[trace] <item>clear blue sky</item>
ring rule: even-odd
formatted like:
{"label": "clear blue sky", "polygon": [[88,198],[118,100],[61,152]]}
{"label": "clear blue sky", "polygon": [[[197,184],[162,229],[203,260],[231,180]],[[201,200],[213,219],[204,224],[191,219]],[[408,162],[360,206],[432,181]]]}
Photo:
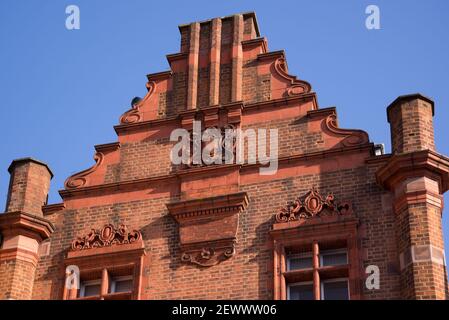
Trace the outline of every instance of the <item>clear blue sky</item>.
{"label": "clear blue sky", "polygon": [[[390,136],[385,107],[399,95],[420,92],[433,98],[436,103],[435,131],[438,151],[449,156],[449,33],[449,0],[414,1],[388,0],[240,1],[229,0],[223,1],[154,1],[142,0],[118,1],[82,0],[62,1],[0,0],[0,114],[3,136],[1,140],[0,167],[0,200],[5,202],[9,178],[7,168],[13,158],[32,156],[48,163],[55,174],[51,188],[50,203],[61,201],[56,190],[62,189],[66,177],[93,164],[93,145],[117,141],[112,126],[118,123],[119,116],[128,109],[131,99],[145,94],[146,74],[166,70],[168,66],[164,55],[179,51],[178,24],[248,11],[257,12],[262,36],[267,36],[270,50],[286,49],[290,72],[310,82],[317,93],[321,107],[337,106],[341,127],[365,129],[373,142],[385,144],[390,151]],[[71,4],[79,5],[81,13],[81,30],[69,31],[65,28],[65,7]],[[365,28],[365,8],[370,4],[378,5],[381,13],[381,30],[371,32]],[[447,241],[449,238],[449,210],[445,209],[444,225]]]}

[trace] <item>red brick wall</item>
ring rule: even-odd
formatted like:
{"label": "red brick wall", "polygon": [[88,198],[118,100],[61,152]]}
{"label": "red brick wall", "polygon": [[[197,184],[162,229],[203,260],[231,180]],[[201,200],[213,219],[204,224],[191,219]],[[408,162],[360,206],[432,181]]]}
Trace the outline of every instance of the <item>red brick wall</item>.
{"label": "red brick wall", "polygon": [[[170,162],[169,154],[172,144],[168,141],[171,128],[178,128],[188,123],[186,114],[201,118],[213,108],[201,109],[209,105],[211,80],[208,65],[211,30],[209,22],[200,24],[198,89],[188,86],[189,70],[196,62],[186,64],[190,41],[189,25],[181,27],[181,54],[169,59],[174,75],[154,76],[156,88],[135,111],[141,116],[132,124],[122,123],[116,127],[121,147],[108,149],[103,161],[85,176],[86,185],[61,192],[65,205],[58,210],[47,210],[44,216],[56,226],[51,238],[49,254],[41,254],[34,283],[33,299],[61,299],[63,295],[66,256],[73,240],[107,224],[124,224],[141,232],[147,254],[141,274],[141,299],[274,299],[273,241],[269,233],[274,221],[274,216],[282,206],[315,187],[323,195],[332,192],[337,200],[350,202],[359,221],[357,232],[358,263],[360,267],[358,281],[362,299],[444,298],[446,278],[442,267],[432,264],[427,265],[413,264],[402,271],[399,258],[402,251],[414,244],[431,244],[444,249],[439,211],[432,207],[410,206],[403,212],[394,212],[397,193],[381,188],[375,174],[390,161],[391,156],[375,157],[367,135],[361,131],[337,128],[334,108],[318,110],[316,95],[307,89],[308,84],[278,68],[284,57],[282,52],[268,53],[263,41],[257,40],[256,22],[246,15],[243,25],[244,40],[248,40],[241,58],[239,50],[233,50],[234,17],[222,19],[220,62],[219,103],[224,104],[231,102],[234,85],[236,60],[243,58],[242,77],[243,108],[232,114],[223,106],[216,108],[220,124],[230,115],[244,129],[279,129],[279,170],[273,176],[261,176],[256,165],[186,169],[174,168]],[[215,196],[246,191],[249,201],[248,207],[240,214],[235,255],[210,268],[182,262],[178,225],[167,209],[166,204],[178,200]],[[432,147],[428,105],[411,103],[403,108],[390,108],[389,115],[395,152],[408,152]],[[380,290],[368,290],[364,285],[364,270],[372,264],[380,268]],[[191,100],[198,103],[193,110],[186,112],[188,91]],[[436,295],[425,291],[430,286],[437,286]],[[157,108],[159,119],[148,115]],[[411,127],[417,123],[419,127],[415,136]],[[0,272],[6,273],[8,265],[1,265]],[[191,52],[191,61],[195,60],[195,52]]]}
{"label": "red brick wall", "polygon": [[35,267],[32,263],[25,261],[14,259],[15,260],[0,261],[0,300],[8,299],[23,300],[31,299],[33,290],[33,286],[35,275]]}

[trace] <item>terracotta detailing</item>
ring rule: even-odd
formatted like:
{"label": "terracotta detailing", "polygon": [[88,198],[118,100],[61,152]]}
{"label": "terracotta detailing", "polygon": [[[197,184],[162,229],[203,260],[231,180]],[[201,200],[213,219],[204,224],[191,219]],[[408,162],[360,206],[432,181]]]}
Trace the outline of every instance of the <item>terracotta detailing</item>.
{"label": "terracotta detailing", "polygon": [[170,213],[177,222],[179,226],[180,245],[182,254],[182,261],[196,264],[200,266],[207,267],[213,266],[234,256],[235,252],[235,245],[237,241],[237,230],[239,223],[239,214],[248,206],[248,200],[246,192],[217,197],[168,203],[167,207]]}
{"label": "terracotta detailing", "polygon": [[393,155],[376,173],[378,182],[393,193],[394,200],[393,209],[396,215],[396,232],[401,273],[401,286],[403,299],[449,299],[441,219],[441,215],[443,207],[443,195],[449,188],[449,159],[435,152],[433,126],[434,105],[433,101],[419,94],[398,97],[387,109],[388,117],[391,127]]}
{"label": "terracotta detailing", "polygon": [[200,23],[192,23],[190,26],[190,43],[188,59],[188,78],[187,101],[187,109],[195,109],[197,106],[198,74],[199,54]]}
{"label": "terracotta detailing", "polygon": [[209,75],[210,83],[209,88],[210,86],[209,105],[219,105],[219,95],[220,73],[220,66],[221,44],[221,33],[222,23],[221,19],[212,19],[211,26],[211,34],[210,57],[210,77]]}
{"label": "terracotta detailing", "polygon": [[[291,74],[284,51],[269,51],[267,38],[261,37],[255,13],[243,13],[179,26],[181,42],[179,52],[166,55],[170,70],[147,74],[147,94],[141,99],[133,99],[131,108],[122,115],[115,129],[118,141],[95,146],[94,166],[68,177],[61,193],[62,203],[46,204],[51,172],[45,164],[30,158],[15,160],[10,168],[11,178],[5,214],[0,215],[0,299],[175,299],[188,300],[215,299],[288,299],[295,284],[306,283],[313,299],[326,298],[326,284],[330,280],[348,281],[350,299],[447,299],[447,280],[441,222],[443,195],[449,188],[449,159],[437,153],[433,139],[434,102],[418,93],[400,97],[388,107],[388,119],[391,127],[393,154],[376,155],[374,145],[364,130],[339,128],[336,108],[319,108],[318,97],[309,83]],[[184,128],[192,138],[194,121],[201,123],[201,129],[278,130],[278,169],[274,175],[260,175],[261,163],[208,164],[204,162],[174,165],[169,156],[177,141],[169,141],[172,130]],[[66,284],[72,275],[69,267],[79,266],[82,287],[94,283],[94,295],[88,297]],[[380,289],[370,290],[365,284],[367,267],[373,265],[380,269]],[[347,263],[324,264],[324,255],[332,251],[347,254]],[[292,267],[290,258],[305,255],[311,264],[305,269]],[[127,279],[126,292],[112,292],[117,279]],[[245,145],[244,159],[248,160],[248,151]]]}
{"label": "terracotta detailing", "polygon": [[349,203],[336,204],[333,194],[328,194],[325,198],[318,193],[314,187],[306,195],[299,197],[292,202],[288,203],[286,207],[281,208],[279,212],[276,215],[276,221],[277,223],[301,220],[305,220],[321,214],[322,211],[330,210],[328,214],[351,214],[351,207]]}
{"label": "terracotta detailing", "polygon": [[[85,280],[101,280],[100,292],[98,296],[86,297],[80,297],[80,290],[76,288],[67,288],[64,284],[63,293],[63,300],[80,299],[107,300],[140,299],[141,287],[145,278],[142,272],[143,265],[149,262],[140,231],[128,231],[128,227],[122,224],[117,227],[111,224],[109,224],[100,229],[92,229],[86,236],[78,237],[78,239],[73,241],[72,246],[64,260],[64,266],[78,266],[80,273],[80,280],[81,284]],[[110,289],[112,276],[131,276],[133,284],[131,290],[126,292],[111,292]],[[71,274],[65,274],[66,278]]]}
{"label": "terracotta detailing", "polygon": [[39,259],[38,255],[39,245],[43,241],[49,238],[54,231],[54,226],[46,220],[37,216],[22,212],[8,212],[0,216],[0,232],[2,235],[2,246],[0,250],[0,299],[28,300],[32,298],[33,289],[35,278],[35,274]]}
{"label": "terracotta detailing", "polygon": [[51,236],[54,230],[54,225],[43,217],[42,206],[46,205],[52,172],[46,164],[33,158],[21,158],[13,161],[8,170],[11,176],[6,205],[6,212],[0,215],[0,299],[31,299],[33,290],[35,274],[39,259],[38,253],[40,244]]}
{"label": "terracotta detailing", "polygon": [[111,224],[104,226],[101,230],[92,229],[86,236],[76,239],[72,244],[72,250],[82,250],[94,248],[98,248],[105,247],[113,245],[128,244],[139,241],[142,237],[140,232],[135,230],[130,232],[126,229],[128,228],[124,225],[120,225],[117,229]]}
{"label": "terracotta detailing", "polygon": [[243,33],[244,24],[242,15],[235,15],[233,23],[233,31],[232,54],[232,86],[231,101],[233,102],[242,100],[242,73],[243,53],[242,49]]}

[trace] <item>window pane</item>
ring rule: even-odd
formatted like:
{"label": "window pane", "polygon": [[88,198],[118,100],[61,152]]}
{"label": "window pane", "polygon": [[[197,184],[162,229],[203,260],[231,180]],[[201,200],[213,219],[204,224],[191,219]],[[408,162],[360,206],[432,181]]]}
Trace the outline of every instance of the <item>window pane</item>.
{"label": "window pane", "polygon": [[313,294],[313,285],[311,284],[300,284],[298,285],[293,285],[289,286],[289,300],[312,300],[314,299]]}
{"label": "window pane", "polygon": [[115,291],[116,293],[121,292],[128,292],[132,291],[132,283],[133,283],[132,279],[128,279],[130,280],[120,280],[115,282]]}
{"label": "window pane", "polygon": [[293,256],[288,258],[288,270],[296,270],[312,268],[313,266],[312,256]]}
{"label": "window pane", "polygon": [[336,252],[332,253],[332,252],[327,253],[323,252],[321,256],[321,260],[322,266],[334,266],[343,265],[347,264],[347,252]]}
{"label": "window pane", "polygon": [[322,295],[324,300],[349,300],[349,297],[348,284],[347,280],[341,280],[343,281],[328,282],[324,282],[322,286]]}
{"label": "window pane", "polygon": [[100,295],[101,285],[99,284],[92,284],[90,285],[85,285],[84,288],[84,297],[88,297],[93,296]]}

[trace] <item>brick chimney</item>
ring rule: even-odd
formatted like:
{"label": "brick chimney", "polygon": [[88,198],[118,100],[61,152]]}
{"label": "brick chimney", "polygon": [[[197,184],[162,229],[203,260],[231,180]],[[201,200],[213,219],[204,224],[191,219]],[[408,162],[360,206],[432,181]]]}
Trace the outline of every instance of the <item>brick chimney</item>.
{"label": "brick chimney", "polygon": [[16,159],[12,162],[8,170],[11,176],[6,207],[6,212],[22,211],[37,216],[42,216],[42,206],[46,204],[51,178],[52,180],[53,175],[49,168],[46,164],[31,158]]}
{"label": "brick chimney", "polygon": [[41,242],[49,237],[53,230],[52,224],[43,218],[42,207],[46,202],[52,173],[46,164],[31,158],[15,159],[8,169],[11,175],[10,184],[6,206],[6,212],[0,215],[0,230],[2,237],[2,242],[0,248],[0,299],[31,299],[32,295],[35,272],[38,260],[38,249]]}
{"label": "brick chimney", "polygon": [[392,153],[396,154],[405,153],[422,150],[435,150],[433,121],[434,111],[434,102],[430,99],[420,94],[412,94],[398,97],[387,109],[388,119],[391,130]]}
{"label": "brick chimney", "polygon": [[443,206],[443,195],[449,188],[449,159],[435,152],[433,120],[434,112],[434,101],[420,94],[412,94],[399,97],[387,108],[388,120],[391,126],[392,154],[386,165],[379,169],[376,174],[379,183],[393,193],[393,209],[396,215],[396,232],[399,257],[402,292],[404,299],[449,299],[441,218]]}
{"label": "brick chimney", "polygon": [[242,41],[251,40],[260,36],[256,18],[254,13],[244,13],[200,22],[196,22],[179,26],[181,37],[181,54],[188,54],[187,105],[187,109],[195,109],[199,107],[230,103],[242,100],[243,74],[243,60]]}

